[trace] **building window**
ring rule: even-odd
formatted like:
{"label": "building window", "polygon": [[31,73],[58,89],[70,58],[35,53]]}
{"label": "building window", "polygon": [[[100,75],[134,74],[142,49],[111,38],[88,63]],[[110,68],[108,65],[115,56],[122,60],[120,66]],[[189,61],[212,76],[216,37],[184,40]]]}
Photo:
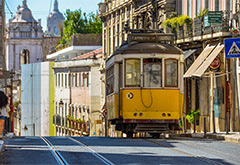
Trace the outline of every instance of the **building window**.
{"label": "building window", "polygon": [[64,77],[62,73],[61,75],[61,84],[62,88],[64,85]]}
{"label": "building window", "polygon": [[79,73],[79,87],[81,87],[81,73]]}
{"label": "building window", "polygon": [[220,2],[219,1],[221,0],[215,0],[215,11],[219,11],[220,9]]}
{"label": "building window", "polygon": [[144,87],[161,87],[162,85],[162,64],[161,59],[153,58],[149,58],[151,59],[144,59],[143,62],[143,69],[144,83]]}
{"label": "building window", "polygon": [[117,47],[119,47],[120,43],[119,39],[120,41],[120,25],[118,23],[117,28]]}
{"label": "building window", "polygon": [[109,57],[111,54],[111,28],[109,28],[109,47],[108,45],[109,49],[108,51],[109,53]]}
{"label": "building window", "polygon": [[71,84],[71,74],[68,74],[68,85],[70,88]]}
{"label": "building window", "polygon": [[58,84],[58,80],[57,82],[58,78],[58,74],[55,73],[55,85],[57,88]]}
{"label": "building window", "polygon": [[125,80],[126,87],[140,87],[141,78],[140,75],[140,59],[128,59],[130,60],[126,60],[125,65],[125,71],[126,75]]}
{"label": "building window", "polygon": [[77,109],[78,111],[77,105],[75,108],[75,119],[79,118],[77,116],[77,111],[78,113]]}
{"label": "building window", "polygon": [[107,48],[106,35],[106,29],[104,29],[104,53],[107,53],[107,49],[105,48]]}
{"label": "building window", "polygon": [[[209,0],[205,0],[205,9],[209,9]],[[228,1],[230,0],[226,0]]]}
{"label": "building window", "polygon": [[113,26],[113,51],[115,51],[115,36],[116,38],[115,33],[115,26]]}
{"label": "building window", "polygon": [[58,87],[60,87],[60,74],[58,74]]}
{"label": "building window", "polygon": [[125,35],[124,30],[124,22],[122,22],[122,42],[124,42],[125,38],[124,33]]}
{"label": "building window", "polygon": [[68,83],[67,78],[67,74],[65,74],[65,89],[67,86],[67,81]]}
{"label": "building window", "polygon": [[191,16],[191,14],[192,10],[191,12],[192,6],[192,0],[188,0],[187,9],[187,14],[190,18]]}
{"label": "building window", "polygon": [[75,77],[75,87],[77,87],[78,83],[77,82],[78,78],[78,74],[76,72]]}
{"label": "building window", "polygon": [[201,0],[196,0],[196,16],[200,14],[200,13],[201,5],[200,7],[201,3]]}
{"label": "building window", "polygon": [[178,60],[174,59],[166,59],[165,62],[165,86],[168,87],[177,87],[178,85]]}
{"label": "building window", "polygon": [[107,70],[106,77],[106,89],[107,87],[106,92],[107,95],[110,94],[114,92],[114,66],[112,66]]}
{"label": "building window", "polygon": [[182,0],[179,0],[177,1],[178,5],[178,15],[182,15],[183,14],[182,11]]}
{"label": "building window", "polygon": [[72,87],[74,87],[74,74],[72,74]]}
{"label": "building window", "polygon": [[24,48],[21,52],[21,65],[24,64],[29,64],[30,62],[30,54],[29,50],[25,49]]}

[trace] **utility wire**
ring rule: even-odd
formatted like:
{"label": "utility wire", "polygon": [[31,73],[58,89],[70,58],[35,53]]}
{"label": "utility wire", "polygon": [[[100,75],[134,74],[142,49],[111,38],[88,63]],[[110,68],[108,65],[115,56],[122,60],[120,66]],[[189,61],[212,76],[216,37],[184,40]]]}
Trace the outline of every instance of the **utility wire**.
{"label": "utility wire", "polygon": [[51,13],[52,1],[53,0],[50,0],[50,3],[49,14]]}
{"label": "utility wire", "polygon": [[13,16],[13,14],[8,5],[7,1],[4,1],[7,3],[5,3],[7,8],[9,11],[11,15],[11,19]]}

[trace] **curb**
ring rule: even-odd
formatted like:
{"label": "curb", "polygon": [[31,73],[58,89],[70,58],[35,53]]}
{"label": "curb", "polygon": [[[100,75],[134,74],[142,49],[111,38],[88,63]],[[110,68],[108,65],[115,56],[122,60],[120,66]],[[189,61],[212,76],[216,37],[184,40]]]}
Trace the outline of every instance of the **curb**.
{"label": "curb", "polygon": [[180,138],[184,137],[189,138],[201,138],[210,139],[219,140],[223,140],[227,142],[236,143],[240,144],[240,136],[238,137],[239,136],[235,137],[234,136],[233,138],[234,134],[231,138],[231,134],[230,136],[226,135],[209,134],[205,134],[205,136],[203,133],[197,134],[199,133],[188,133],[184,134],[168,134],[170,135],[166,138]]}

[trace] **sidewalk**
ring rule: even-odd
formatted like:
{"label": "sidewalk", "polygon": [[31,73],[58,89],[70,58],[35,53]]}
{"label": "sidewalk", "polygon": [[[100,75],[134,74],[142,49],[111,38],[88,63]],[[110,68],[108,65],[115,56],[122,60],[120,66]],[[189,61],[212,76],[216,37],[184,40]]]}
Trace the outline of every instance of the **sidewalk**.
{"label": "sidewalk", "polygon": [[201,138],[213,139],[218,140],[223,140],[227,142],[237,143],[240,144],[240,132],[229,132],[227,135],[225,132],[213,133],[212,133],[209,132],[204,135],[204,133],[186,133],[171,135],[169,136],[170,138],[183,137]]}
{"label": "sidewalk", "polygon": [[[6,139],[9,138],[13,138],[14,134],[13,133],[9,133],[7,134],[2,138]],[[0,139],[0,152],[1,154],[4,144],[4,143],[3,139]]]}

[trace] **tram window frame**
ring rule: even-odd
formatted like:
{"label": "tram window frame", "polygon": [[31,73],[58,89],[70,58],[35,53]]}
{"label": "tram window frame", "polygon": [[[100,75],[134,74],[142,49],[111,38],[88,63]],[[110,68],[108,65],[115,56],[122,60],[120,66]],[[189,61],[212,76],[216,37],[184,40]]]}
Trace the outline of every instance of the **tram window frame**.
{"label": "tram window frame", "polygon": [[[169,59],[165,59],[164,62],[164,79],[165,77],[164,82],[164,86],[167,87],[178,87],[179,85],[179,60],[174,58],[167,58]],[[166,68],[167,61],[171,61],[169,60],[174,61],[172,60],[176,61],[177,66],[176,67],[177,71],[176,76],[176,85],[171,85],[167,84],[167,78],[171,78],[173,76],[167,76],[167,66]]]}
{"label": "tram window frame", "polygon": [[[143,64],[142,62],[143,70],[143,87],[146,88],[161,88],[163,86],[162,81],[163,76],[162,72],[163,68],[162,66],[163,60],[160,58],[143,58]],[[158,74],[160,81],[159,79],[159,83],[155,86],[151,86],[151,84],[154,82],[152,81],[151,76],[154,76],[154,74],[146,74],[145,68],[148,64],[152,64],[151,67],[151,71],[153,71],[153,67],[155,67],[152,65],[159,65],[159,70],[156,70],[159,75]],[[149,78],[145,79],[146,76],[150,75],[150,79],[149,82],[147,82],[145,81]],[[150,60],[147,62],[145,62],[145,60]]]}
{"label": "tram window frame", "polygon": [[106,95],[110,95],[110,94],[114,93],[114,65],[113,65],[107,69],[106,76]]}
{"label": "tram window frame", "polygon": [[[141,87],[141,71],[142,63],[140,58],[128,58],[130,59],[125,59],[124,68],[124,75],[125,87]],[[139,72],[137,78],[138,76],[138,79],[134,85],[128,85],[127,80],[127,73],[128,75],[127,68],[127,61],[129,61],[132,60],[139,61]],[[138,80],[138,84],[137,82]],[[136,74],[137,76],[137,73]]]}

